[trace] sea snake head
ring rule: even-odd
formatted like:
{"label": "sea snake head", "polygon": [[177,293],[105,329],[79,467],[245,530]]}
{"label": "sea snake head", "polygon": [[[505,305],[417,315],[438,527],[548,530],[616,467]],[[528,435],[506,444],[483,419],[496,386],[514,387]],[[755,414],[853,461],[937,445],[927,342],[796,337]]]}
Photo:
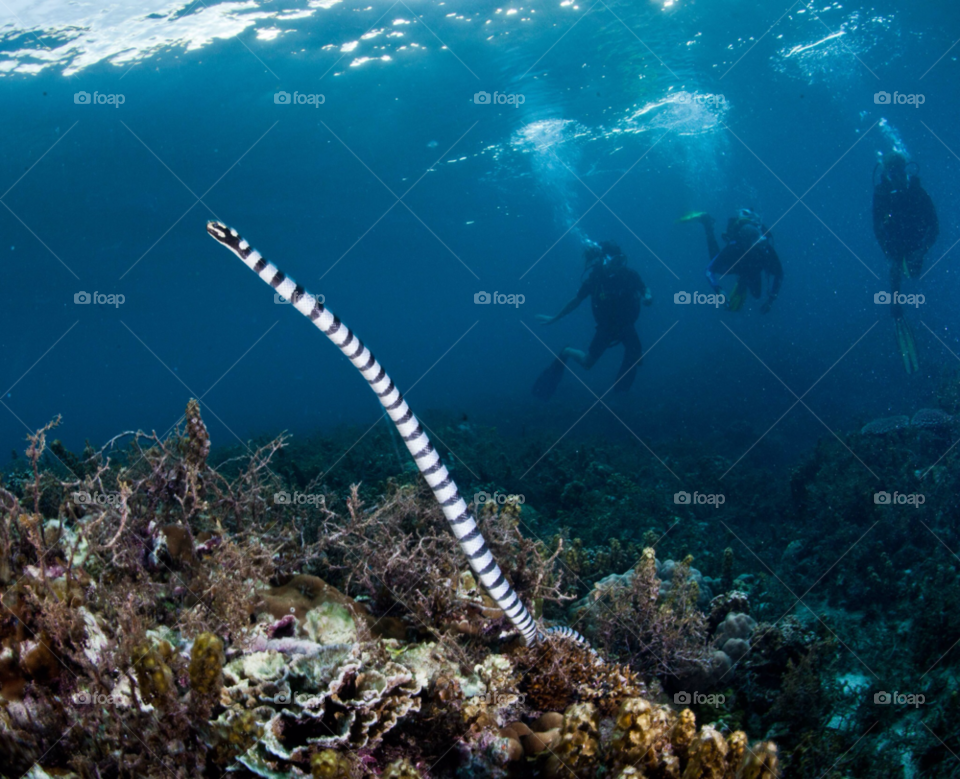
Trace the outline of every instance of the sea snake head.
{"label": "sea snake head", "polygon": [[237,232],[224,224],[217,221],[209,221],[206,226],[208,233],[216,240],[242,257],[242,250],[249,248],[245,241],[241,238]]}

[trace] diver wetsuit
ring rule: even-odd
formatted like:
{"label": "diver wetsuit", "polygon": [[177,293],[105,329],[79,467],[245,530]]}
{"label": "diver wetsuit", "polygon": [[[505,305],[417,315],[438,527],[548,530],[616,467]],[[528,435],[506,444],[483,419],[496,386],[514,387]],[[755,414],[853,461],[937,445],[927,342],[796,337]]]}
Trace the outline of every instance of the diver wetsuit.
{"label": "diver wetsuit", "polygon": [[581,287],[576,298],[579,303],[590,296],[593,315],[596,323],[596,331],[589,348],[587,359],[583,364],[586,368],[592,367],[607,349],[619,343],[624,346],[624,356],[617,376],[618,380],[614,391],[626,391],[632,384],[642,356],[642,347],[635,325],[640,313],[641,299],[647,294],[647,288],[637,272],[622,265],[596,265]]}
{"label": "diver wetsuit", "polygon": [[542,324],[552,324],[575,310],[589,296],[596,325],[596,331],[587,353],[566,346],[557,358],[537,379],[532,393],[543,400],[553,395],[565,371],[566,361],[572,358],[589,370],[609,347],[619,344],[624,345],[624,354],[614,389],[619,392],[626,391],[633,383],[642,354],[641,343],[635,327],[641,303],[651,305],[653,296],[636,271],[626,267],[626,258],[619,246],[612,242],[590,243],[584,253],[590,274],[582,284],[575,298],[569,301],[557,316],[537,315]]}
{"label": "diver wetsuit", "polygon": [[904,169],[901,175],[894,177],[885,175],[875,187],[873,198],[873,217],[874,231],[882,250],[891,263],[891,293],[898,294],[902,272],[906,272],[909,278],[919,275],[926,254],[938,238],[939,224],[933,201],[923,188],[917,176],[908,177]]}
{"label": "diver wetsuit", "polygon": [[898,346],[906,371],[911,374],[919,370],[915,341],[899,300],[901,282],[904,272],[909,277],[916,277],[920,273],[926,253],[937,239],[939,232],[938,218],[931,198],[922,187],[918,176],[908,176],[906,158],[898,151],[888,152],[883,161],[883,171],[880,182],[875,185],[873,197],[873,221],[875,234],[883,252],[890,262],[891,312],[894,319]]}
{"label": "diver wetsuit", "polygon": [[743,286],[754,298],[759,298],[763,291],[763,272],[770,277],[769,296],[762,310],[766,311],[779,294],[783,278],[783,268],[766,229],[758,225],[752,230],[737,228],[735,220],[731,220],[731,226],[725,236],[726,244],[721,250],[714,234],[713,224],[712,220],[704,222],[708,251],[711,261],[706,273],[713,290],[719,294],[721,277],[727,274],[738,276],[737,287]]}

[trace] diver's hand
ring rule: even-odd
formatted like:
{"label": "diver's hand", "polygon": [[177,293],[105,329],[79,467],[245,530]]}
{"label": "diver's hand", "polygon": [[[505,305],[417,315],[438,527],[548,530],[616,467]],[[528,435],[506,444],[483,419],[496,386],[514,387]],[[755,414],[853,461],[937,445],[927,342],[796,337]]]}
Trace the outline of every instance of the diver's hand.
{"label": "diver's hand", "polygon": [[536,317],[537,321],[543,326],[552,324],[556,321],[556,317],[548,315],[537,314]]}
{"label": "diver's hand", "polygon": [[760,314],[767,314],[770,312],[773,302],[773,298],[768,298],[762,305],[760,309]]}

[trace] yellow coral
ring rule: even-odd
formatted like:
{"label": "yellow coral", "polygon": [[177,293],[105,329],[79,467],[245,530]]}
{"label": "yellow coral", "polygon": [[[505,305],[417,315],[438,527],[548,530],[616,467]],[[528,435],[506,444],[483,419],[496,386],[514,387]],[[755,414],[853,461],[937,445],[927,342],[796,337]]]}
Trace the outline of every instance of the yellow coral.
{"label": "yellow coral", "polygon": [[728,746],[722,735],[716,730],[710,726],[704,726],[698,734],[690,750],[690,758],[683,775],[683,779],[727,779],[727,760]]}
{"label": "yellow coral", "polygon": [[222,671],[225,658],[223,643],[214,633],[206,632],[199,635],[194,642],[191,652],[191,660],[189,666],[189,674],[191,689],[201,696],[208,697],[216,696],[222,684]]}
{"label": "yellow coral", "polygon": [[221,764],[233,761],[236,756],[246,752],[259,740],[263,731],[263,726],[257,719],[253,711],[228,710],[217,724],[221,739],[215,750],[215,760]]}
{"label": "yellow coral", "polygon": [[741,766],[748,743],[747,735],[742,731],[736,731],[727,737],[728,751],[727,757],[728,773],[729,776],[734,776],[737,769]]}
{"label": "yellow coral", "polygon": [[692,710],[685,709],[681,711],[675,724],[671,736],[671,741],[673,745],[675,754],[682,759],[686,759],[688,755],[690,747],[696,737],[696,719]]}
{"label": "yellow coral", "polygon": [[616,727],[611,745],[613,749],[613,759],[617,765],[634,765],[654,772],[658,769],[662,760],[675,717],[666,707],[652,705],[642,698],[629,698],[622,703],[616,719]]}
{"label": "yellow coral", "polygon": [[400,759],[389,764],[382,775],[382,779],[421,779],[421,775],[417,769],[406,759]]}
{"label": "yellow coral", "polygon": [[748,753],[746,760],[739,774],[737,779],[776,779],[780,776],[779,769],[777,747],[772,741],[757,743]]}
{"label": "yellow coral", "polygon": [[326,749],[313,755],[310,762],[312,779],[348,779],[350,775],[350,762],[346,757],[331,749]]}
{"label": "yellow coral", "polygon": [[570,772],[577,776],[591,776],[595,770],[600,748],[599,715],[595,706],[590,703],[572,704],[565,712],[559,740],[553,754],[548,758],[545,768],[548,777],[569,776]]}
{"label": "yellow coral", "polygon": [[174,678],[171,670],[164,660],[172,658],[173,651],[168,642],[162,641],[159,648],[154,648],[147,644],[140,645],[134,653],[133,658],[141,697],[148,703],[162,703],[174,689]]}

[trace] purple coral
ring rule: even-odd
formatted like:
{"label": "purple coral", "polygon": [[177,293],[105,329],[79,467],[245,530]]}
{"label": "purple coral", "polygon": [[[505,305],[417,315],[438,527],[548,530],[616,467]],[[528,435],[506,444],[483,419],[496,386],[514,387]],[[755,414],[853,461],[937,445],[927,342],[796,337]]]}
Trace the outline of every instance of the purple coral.
{"label": "purple coral", "polygon": [[272,639],[285,638],[294,636],[297,623],[295,616],[291,614],[287,614],[269,626],[267,629],[268,636]]}

